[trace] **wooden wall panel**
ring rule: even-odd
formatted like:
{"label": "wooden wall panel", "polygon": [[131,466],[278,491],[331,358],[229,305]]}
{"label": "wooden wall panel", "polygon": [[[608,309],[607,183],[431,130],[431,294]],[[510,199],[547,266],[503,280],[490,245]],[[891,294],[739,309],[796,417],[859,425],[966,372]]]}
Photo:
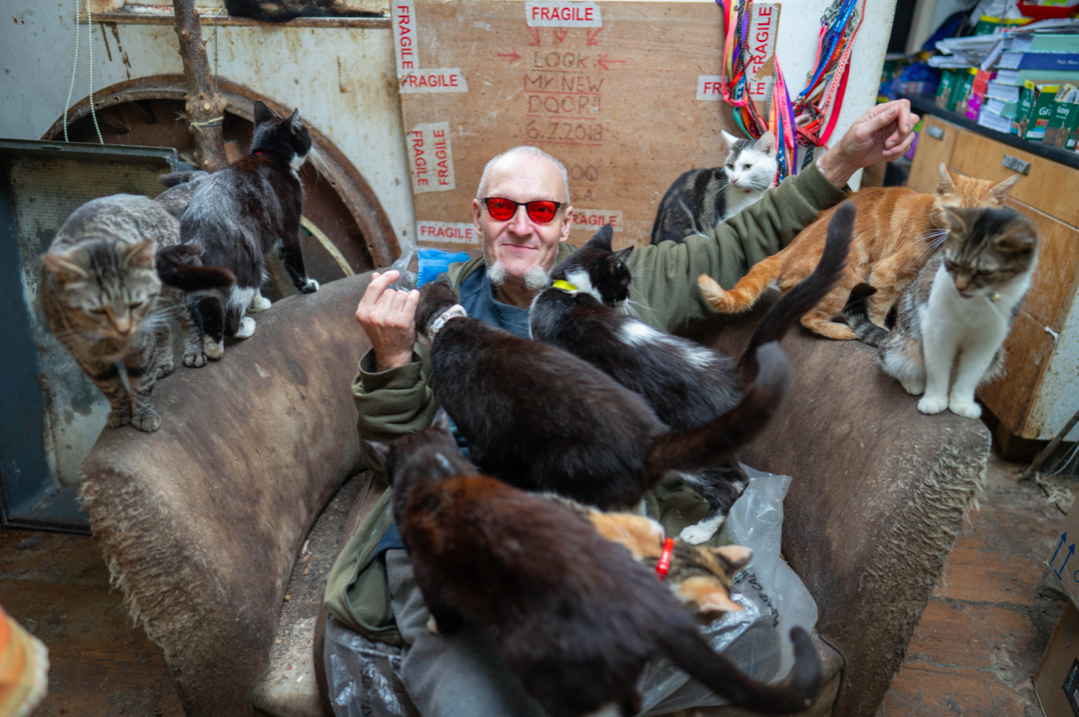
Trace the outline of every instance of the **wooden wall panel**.
{"label": "wooden wall panel", "polygon": [[[413,13],[418,68],[458,68],[468,92],[405,92],[411,80],[405,77],[401,99],[407,145],[414,127],[447,123],[452,159],[453,189],[446,191],[420,191],[414,193],[420,244],[450,249],[479,249],[478,242],[439,241],[424,233],[424,222],[443,222],[471,226],[471,205],[485,163],[498,153],[520,144],[534,144],[560,159],[569,168],[573,207],[616,219],[615,247],[647,244],[658,203],[671,183],[688,168],[719,166],[727,154],[719,130],[735,131],[729,107],[721,101],[697,100],[699,77],[719,74],[723,37],[722,15],[715,3],[601,2],[602,27],[530,27],[525,21],[530,2],[413,0],[407,11]],[[597,226],[577,223],[570,240],[584,242]]]}

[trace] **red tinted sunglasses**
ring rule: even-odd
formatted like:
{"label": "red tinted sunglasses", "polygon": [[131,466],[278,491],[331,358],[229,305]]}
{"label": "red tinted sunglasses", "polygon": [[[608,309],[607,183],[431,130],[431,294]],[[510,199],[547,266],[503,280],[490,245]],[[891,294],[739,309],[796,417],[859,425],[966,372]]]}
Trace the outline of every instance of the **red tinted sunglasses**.
{"label": "red tinted sunglasses", "polygon": [[498,221],[509,221],[514,215],[518,206],[524,205],[528,216],[533,221],[540,224],[546,224],[553,220],[562,203],[546,200],[537,200],[525,203],[521,203],[510,199],[494,197],[490,197],[483,200],[491,217]]}

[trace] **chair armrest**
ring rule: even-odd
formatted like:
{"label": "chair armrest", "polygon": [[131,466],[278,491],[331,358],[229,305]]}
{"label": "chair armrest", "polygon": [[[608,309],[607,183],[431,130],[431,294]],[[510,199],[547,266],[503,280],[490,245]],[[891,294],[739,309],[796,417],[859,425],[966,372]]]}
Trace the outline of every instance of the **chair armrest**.
{"label": "chair armrest", "polygon": [[349,389],[359,358],[370,344],[354,320],[355,307],[370,278],[367,274],[329,283],[315,294],[288,297],[258,316],[255,336],[228,346],[223,359],[198,370],[181,368],[158,384],[154,401],[163,421],[158,433],[142,433],[130,428],[104,431],[83,465],[82,497],[116,584],[122,587],[128,612],[160,646],[188,717],[251,716],[250,688],[267,667],[288,578],[301,544],[319,513],[338,487],[361,468],[355,410]]}
{"label": "chair armrest", "polygon": [[[955,540],[957,531],[984,475],[991,439],[983,423],[947,412],[929,417],[917,411],[917,401],[878,368],[876,350],[858,342],[830,341],[796,326],[781,343],[796,371],[790,393],[765,432],[739,456],[749,466],[794,477],[784,505],[783,554],[818,602],[820,614],[817,630],[845,659],[844,676],[833,715],[863,716],[875,712],[905,655],[907,646]],[[775,293],[751,314],[718,318],[694,327],[689,335],[732,356],[740,356],[758,319],[775,298]]]}

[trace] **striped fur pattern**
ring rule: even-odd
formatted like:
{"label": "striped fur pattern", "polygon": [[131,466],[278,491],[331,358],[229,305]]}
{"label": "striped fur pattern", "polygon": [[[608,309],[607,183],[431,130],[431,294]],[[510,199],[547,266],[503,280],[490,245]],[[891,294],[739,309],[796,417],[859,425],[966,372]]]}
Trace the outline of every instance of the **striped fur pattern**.
{"label": "striped fur pattern", "polygon": [[[52,332],[109,401],[111,409],[106,426],[116,428],[129,424],[142,431],[157,431],[161,421],[152,400],[156,380],[173,372],[175,365],[172,350],[170,320],[175,314],[188,329],[191,323],[180,291],[163,285],[155,270],[155,248],[173,245],[180,239],[177,220],[161,205],[145,197],[121,194],[93,200],[80,207],[64,222],[42,260],[41,299],[45,317]],[[127,376],[130,392],[123,382],[121,365]]]}
{"label": "striped fur pattern", "polygon": [[708,234],[719,224],[759,200],[767,189],[773,186],[778,167],[776,156],[774,135],[768,131],[758,140],[740,139],[723,131],[723,136],[729,149],[725,163],[722,167],[693,169],[684,173],[672,184],[661,201],[652,231],[651,244],[657,244],[668,239],[679,243],[691,234]]}
{"label": "striped fur pattern", "polygon": [[[848,203],[836,216],[829,230],[827,248],[816,271],[801,285],[782,298],[761,321],[740,362],[687,339],[669,334],[616,311],[615,307],[628,298],[631,276],[624,262],[632,248],[611,252],[612,228],[604,227],[583,247],[552,269],[552,279],[566,281],[577,288],[571,292],[551,287],[538,294],[529,312],[532,337],[582,358],[646,400],[659,419],[675,433],[692,433],[733,408],[744,395],[746,378],[756,372],[757,347],[780,339],[788,328],[831,289],[842,274],[854,220],[854,207]],[[680,538],[695,545],[709,540],[723,523],[731,505],[744,490],[749,480],[736,461],[728,458],[680,474],[709,503],[709,511],[699,523],[684,528]]]}
{"label": "striped fur pattern", "polygon": [[1000,375],[1004,361],[1003,344],[1031,282],[1037,259],[1037,229],[1026,217],[1009,208],[996,209],[946,209],[949,235],[900,298],[894,330],[887,332],[870,321],[867,304],[875,289],[865,283],[854,287],[846,308],[847,319],[860,340],[878,347],[882,370],[897,379],[908,393],[921,397],[917,408],[924,413],[935,414],[947,408],[960,416],[980,418],[981,408],[973,399],[976,388]]}
{"label": "striped fur pattern", "polygon": [[225,0],[224,4],[230,15],[236,17],[245,17],[268,22],[283,22],[300,17],[349,17],[380,16],[380,12],[367,8],[352,5],[344,0]]}
{"label": "striped fur pattern", "polygon": [[[237,281],[230,288],[199,291],[192,299],[204,332],[205,356],[185,356],[185,365],[202,366],[206,358],[217,359],[223,355],[225,337],[246,338],[253,334],[256,322],[245,314],[253,302],[266,309],[269,305],[258,293],[266,271],[266,254],[276,249],[296,288],[304,294],[318,290],[318,283],[307,276],[301,248],[299,231],[304,197],[297,171],[311,150],[310,132],[302,123],[297,109],[287,118],[279,118],[263,103],[256,101],[254,107],[255,128],[250,155],[199,181],[180,220],[181,242],[197,249],[202,265],[227,269],[235,275]],[[188,270],[179,256],[169,256],[170,262],[162,262],[159,268],[163,276],[179,276]]]}
{"label": "striped fur pattern", "polygon": [[[814,332],[835,340],[852,340],[856,336],[849,326],[834,319],[841,313],[853,286],[863,282],[871,283],[878,291],[869,301],[869,316],[879,326],[907,285],[916,277],[948,230],[944,212],[945,207],[1001,207],[1019,175],[997,182],[974,179],[952,173],[942,162],[936,194],[919,194],[907,188],[897,187],[864,189],[847,196],[857,207],[857,218],[846,272],[836,287],[802,318],[801,323]],[[723,289],[711,277],[703,276],[698,281],[703,297],[720,313],[737,313],[750,309],[765,290],[775,282],[784,293],[810,274],[822,254],[828,225],[835,210],[824,211],[784,249],[756,264],[732,289]]]}

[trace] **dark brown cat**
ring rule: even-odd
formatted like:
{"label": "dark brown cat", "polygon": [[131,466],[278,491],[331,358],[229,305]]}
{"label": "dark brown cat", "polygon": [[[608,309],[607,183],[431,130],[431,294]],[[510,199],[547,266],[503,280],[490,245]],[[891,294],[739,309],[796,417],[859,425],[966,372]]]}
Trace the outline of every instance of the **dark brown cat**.
{"label": "dark brown cat", "polygon": [[581,717],[613,704],[625,716],[636,714],[641,706],[635,683],[649,659],[663,654],[701,683],[738,705],[769,714],[789,714],[807,709],[820,687],[820,663],[807,633],[798,627],[791,631],[796,659],[789,677],[779,685],[769,687],[748,678],[724,657],[717,655],[699,633],[694,620],[649,569],[635,561],[623,547],[602,539],[590,525],[563,506],[479,474],[462,456],[449,430],[446,414],[440,410],[431,428],[401,438],[391,445],[371,444],[382,454],[393,489],[394,513],[403,541],[414,563],[416,580],[441,633],[450,632],[465,621],[481,626],[526,688],[553,717]]}

